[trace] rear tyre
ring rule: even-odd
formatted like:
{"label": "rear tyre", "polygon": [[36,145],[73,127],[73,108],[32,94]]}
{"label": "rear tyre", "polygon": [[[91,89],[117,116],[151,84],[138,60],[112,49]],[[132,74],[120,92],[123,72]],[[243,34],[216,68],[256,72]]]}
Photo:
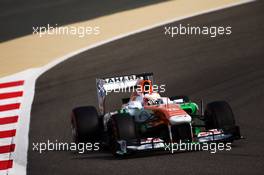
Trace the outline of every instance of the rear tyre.
{"label": "rear tyre", "polygon": [[93,142],[98,141],[100,137],[99,122],[99,117],[96,108],[92,106],[87,106],[83,107],[78,107],[72,110],[72,129],[73,139],[75,143],[86,142]]}

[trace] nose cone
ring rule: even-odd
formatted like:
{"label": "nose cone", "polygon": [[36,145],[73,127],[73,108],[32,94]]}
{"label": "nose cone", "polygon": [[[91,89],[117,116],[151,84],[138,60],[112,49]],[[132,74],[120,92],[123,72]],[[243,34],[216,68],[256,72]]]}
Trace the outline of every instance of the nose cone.
{"label": "nose cone", "polygon": [[190,123],[192,119],[191,118],[188,114],[184,114],[186,115],[173,116],[169,118],[170,124],[175,125],[185,123]]}

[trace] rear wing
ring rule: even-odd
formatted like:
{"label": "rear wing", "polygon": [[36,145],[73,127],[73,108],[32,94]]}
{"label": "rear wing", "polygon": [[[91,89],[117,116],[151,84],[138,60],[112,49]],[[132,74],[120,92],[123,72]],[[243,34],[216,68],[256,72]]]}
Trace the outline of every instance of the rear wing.
{"label": "rear wing", "polygon": [[136,86],[138,82],[138,80],[151,80],[153,83],[153,73],[143,73],[141,74],[137,74],[121,76],[113,77],[101,78],[97,78],[96,81],[97,94],[98,100],[99,110],[102,115],[105,114],[105,99],[108,94],[112,92],[124,92],[125,90]]}

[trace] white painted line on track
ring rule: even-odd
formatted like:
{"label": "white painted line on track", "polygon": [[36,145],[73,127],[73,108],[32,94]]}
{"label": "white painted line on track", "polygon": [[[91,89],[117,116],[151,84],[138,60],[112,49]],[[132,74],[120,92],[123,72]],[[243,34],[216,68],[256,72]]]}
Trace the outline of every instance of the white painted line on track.
{"label": "white painted line on track", "polygon": [[244,4],[256,1],[257,0],[242,0],[239,2],[233,3],[226,5],[220,7],[214,8],[196,13],[195,13],[191,15],[176,17],[172,19],[151,25],[128,33],[119,35],[110,39],[105,40],[86,47],[80,49],[76,51],[70,53],[59,58],[55,59],[56,60],[42,67],[40,74],[42,74],[58,64],[74,56],[86,51],[100,46],[117,40],[139,33],[156,28],[164,25],[185,19],[193,17],[200,15],[205,14],[216,11],[221,10],[232,7]]}

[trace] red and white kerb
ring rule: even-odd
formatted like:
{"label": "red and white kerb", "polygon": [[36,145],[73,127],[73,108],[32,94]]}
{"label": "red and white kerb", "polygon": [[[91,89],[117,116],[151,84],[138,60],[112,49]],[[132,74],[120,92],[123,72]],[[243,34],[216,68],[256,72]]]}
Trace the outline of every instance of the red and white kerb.
{"label": "red and white kerb", "polygon": [[19,120],[19,110],[21,105],[21,101],[23,96],[23,87],[24,83],[23,79],[18,81],[6,82],[0,83],[0,174],[7,174],[8,169],[12,168],[13,166],[13,162],[11,154],[14,152],[15,148],[14,137],[16,136],[16,132],[17,124]]}

